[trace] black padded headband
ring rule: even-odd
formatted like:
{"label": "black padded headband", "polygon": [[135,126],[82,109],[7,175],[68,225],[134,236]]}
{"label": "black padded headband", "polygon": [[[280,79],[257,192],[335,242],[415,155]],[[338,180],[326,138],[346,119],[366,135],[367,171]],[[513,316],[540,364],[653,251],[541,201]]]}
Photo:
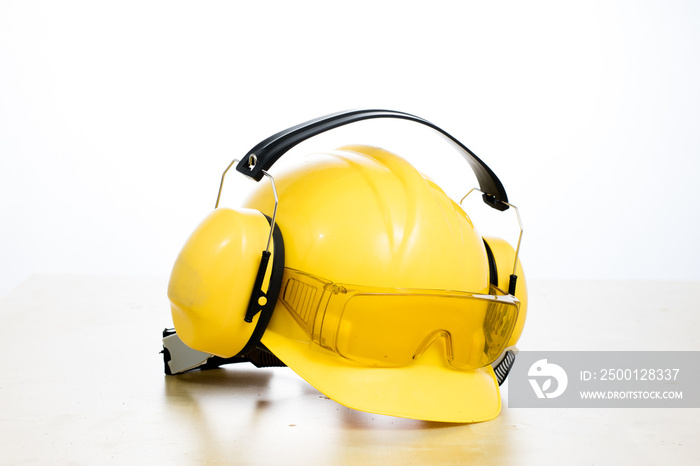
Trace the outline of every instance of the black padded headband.
{"label": "black padded headband", "polygon": [[316,135],[338,127],[359,121],[377,118],[394,118],[407,120],[419,123],[429,127],[438,132],[458,148],[475,173],[481,190],[484,194],[483,199],[488,205],[500,211],[504,211],[509,208],[507,195],[502,184],[493,171],[470,150],[450,134],[426,120],[411,114],[388,110],[368,109],[370,110],[353,110],[336,113],[308,121],[274,134],[253,147],[237,165],[235,170],[257,181],[261,180],[263,176],[263,171],[267,171],[279,158],[296,145]]}

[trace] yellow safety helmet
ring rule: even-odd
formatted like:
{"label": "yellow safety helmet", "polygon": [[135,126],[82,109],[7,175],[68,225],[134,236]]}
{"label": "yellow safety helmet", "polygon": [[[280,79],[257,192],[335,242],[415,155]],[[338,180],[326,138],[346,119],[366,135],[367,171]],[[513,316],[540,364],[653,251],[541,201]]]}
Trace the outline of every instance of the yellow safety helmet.
{"label": "yellow safety helmet", "polygon": [[500,410],[499,384],[504,380],[515,356],[514,346],[523,330],[527,304],[525,279],[514,248],[502,239],[481,237],[465,212],[428,178],[398,156],[375,147],[347,146],[335,151],[307,156],[271,177],[266,171],[282,154],[304,139],[344,124],[368,118],[402,118],[430,126],[460,147],[477,175],[486,203],[502,211],[510,206],[502,186],[491,170],[456,139],[427,121],[408,114],[384,110],[365,110],[333,114],[280,132],[253,148],[235,168],[255,180],[267,175],[273,185],[259,185],[239,209],[216,208],[188,239],[174,266],[168,291],[176,333],[165,331],[166,373],[176,373],[202,365],[213,367],[228,362],[250,361],[258,366],[286,364],[325,395],[350,408],[387,415],[446,422],[476,422],[495,418]]}

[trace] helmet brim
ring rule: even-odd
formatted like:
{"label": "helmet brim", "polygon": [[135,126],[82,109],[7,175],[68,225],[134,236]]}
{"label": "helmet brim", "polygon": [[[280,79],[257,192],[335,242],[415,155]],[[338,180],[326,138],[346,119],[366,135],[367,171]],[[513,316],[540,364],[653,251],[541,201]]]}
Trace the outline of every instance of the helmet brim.
{"label": "helmet brim", "polygon": [[445,362],[443,349],[435,343],[412,365],[393,368],[381,368],[364,366],[348,360],[312,342],[283,305],[278,304],[268,327],[262,338],[262,343],[289,367],[326,396],[349,408],[374,413],[430,421],[465,423],[488,421],[497,417],[501,408],[499,387],[491,366],[467,371],[454,369]]}

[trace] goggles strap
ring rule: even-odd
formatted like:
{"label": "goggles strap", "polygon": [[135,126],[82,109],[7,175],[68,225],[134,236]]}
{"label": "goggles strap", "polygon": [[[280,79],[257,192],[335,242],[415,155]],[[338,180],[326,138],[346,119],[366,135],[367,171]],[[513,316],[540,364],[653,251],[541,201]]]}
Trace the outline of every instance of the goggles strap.
{"label": "goggles strap", "polygon": [[515,361],[518,350],[515,346],[507,348],[495,362],[491,364],[497,379],[499,386],[503,384],[507,377]]}
{"label": "goggles strap", "polygon": [[205,370],[216,369],[223,365],[238,363],[251,362],[256,368],[275,367],[286,367],[286,365],[263,345],[261,344],[241,356],[236,356],[229,358],[223,358],[195,350],[184,344],[176,333],[174,329],[164,329],[163,334],[163,350],[164,370],[166,375],[175,375],[195,370]]}

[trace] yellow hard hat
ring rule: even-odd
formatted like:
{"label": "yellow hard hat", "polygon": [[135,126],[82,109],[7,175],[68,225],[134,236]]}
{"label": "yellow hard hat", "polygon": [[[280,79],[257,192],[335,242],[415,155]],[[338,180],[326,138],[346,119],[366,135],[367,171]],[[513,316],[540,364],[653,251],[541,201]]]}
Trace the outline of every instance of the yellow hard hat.
{"label": "yellow hard hat", "polygon": [[[513,360],[504,358],[522,333],[527,305],[525,279],[514,248],[499,238],[482,238],[465,212],[437,185],[397,155],[369,146],[346,146],[335,151],[307,156],[274,174],[274,180],[265,170],[272,164],[258,144],[237,168],[253,178],[268,176],[274,185],[260,185],[245,201],[242,209],[216,208],[192,234],[175,263],[168,289],[177,336],[190,348],[222,358],[244,359],[253,352],[269,351],[325,395],[348,407],[370,412],[426,420],[453,422],[476,422],[495,418],[500,410],[499,384]],[[282,153],[292,145],[278,142],[303,129],[312,135],[337,125],[339,115],[355,121],[373,113],[426,123],[411,115],[387,111],[361,111],[365,113],[344,112],[294,127],[261,143],[282,145]],[[486,166],[486,173],[503,191],[487,192],[483,199],[500,210],[510,206],[500,183]]]}

